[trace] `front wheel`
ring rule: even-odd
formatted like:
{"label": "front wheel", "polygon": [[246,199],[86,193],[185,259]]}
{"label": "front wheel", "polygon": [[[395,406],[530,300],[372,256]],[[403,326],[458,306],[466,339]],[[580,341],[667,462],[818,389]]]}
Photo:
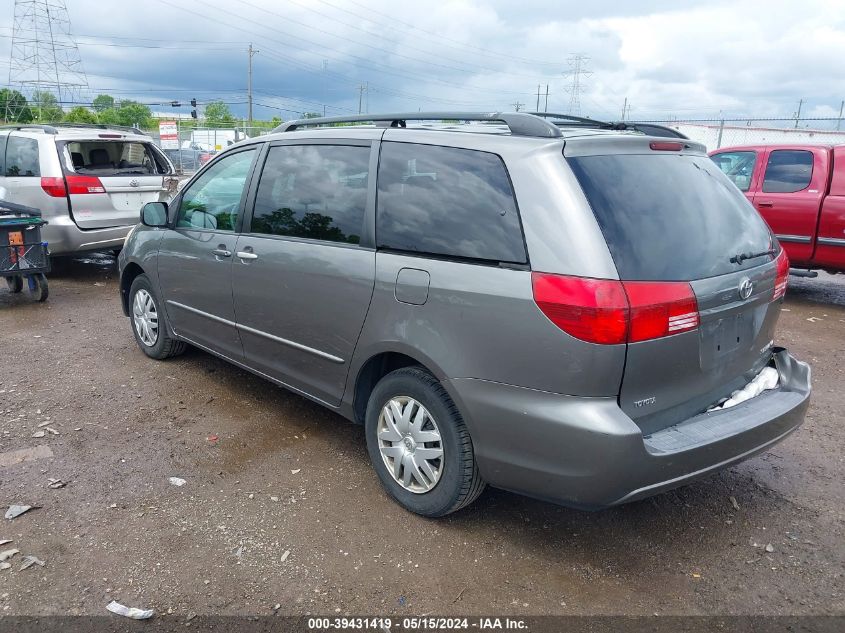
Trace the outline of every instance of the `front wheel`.
{"label": "front wheel", "polygon": [[186,344],[173,338],[169,335],[164,314],[161,309],[159,300],[146,274],[141,274],[134,279],[130,289],[129,297],[132,328],[137,344],[147,356],[160,360],[180,354],[185,350]]}
{"label": "front wheel", "polygon": [[370,459],[385,490],[401,505],[412,512],[429,517],[444,516],[460,509],[474,501],[486,486],[477,469],[471,438],[459,411],[441,384],[427,371],[418,367],[408,367],[391,372],[377,384],[368,401],[365,423],[365,434]]}

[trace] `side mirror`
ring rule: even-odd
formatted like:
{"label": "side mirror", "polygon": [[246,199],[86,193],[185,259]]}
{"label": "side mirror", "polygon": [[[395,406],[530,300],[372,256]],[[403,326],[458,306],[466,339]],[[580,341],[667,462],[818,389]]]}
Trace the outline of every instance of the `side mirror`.
{"label": "side mirror", "polygon": [[143,225],[156,228],[162,228],[167,226],[168,220],[168,207],[167,203],[161,202],[148,202],[142,208],[140,214],[140,220]]}

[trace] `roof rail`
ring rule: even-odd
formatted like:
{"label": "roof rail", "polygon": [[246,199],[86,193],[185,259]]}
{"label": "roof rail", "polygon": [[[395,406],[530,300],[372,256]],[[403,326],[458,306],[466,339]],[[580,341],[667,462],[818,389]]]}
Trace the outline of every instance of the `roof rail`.
{"label": "roof rail", "polygon": [[557,138],[562,136],[560,129],[555,125],[541,118],[527,113],[513,112],[480,113],[476,112],[425,112],[373,115],[359,115],[311,118],[288,121],[275,128],[272,132],[288,132],[303,128],[345,123],[373,123],[381,127],[406,127],[408,121],[470,121],[504,123],[509,129],[512,135],[519,136]]}
{"label": "roof rail", "polygon": [[129,132],[141,135],[148,136],[141,130],[134,126],[113,125],[105,124],[75,123],[65,122],[52,124],[54,128],[74,128],[93,129],[116,130]]}
{"label": "roof rail", "polygon": [[18,124],[14,125],[6,125],[0,126],[0,130],[16,130],[35,129],[40,130],[47,134],[57,134],[58,131],[54,125],[32,124]]}

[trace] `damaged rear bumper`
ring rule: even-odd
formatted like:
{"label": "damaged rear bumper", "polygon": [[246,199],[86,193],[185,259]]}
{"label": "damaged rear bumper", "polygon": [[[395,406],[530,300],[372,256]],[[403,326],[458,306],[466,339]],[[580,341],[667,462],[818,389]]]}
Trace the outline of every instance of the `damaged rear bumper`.
{"label": "damaged rear bumper", "polygon": [[811,394],[810,367],[791,356],[786,350],[777,349],[772,356],[780,378],[778,387],[730,408],[702,413],[644,437],[639,427],[621,410],[614,398],[579,398],[470,379],[451,380],[449,388],[464,413],[471,433],[481,475],[492,485],[546,500],[582,508],[596,509],[640,499],[681,485],[751,457],[786,437],[803,422]]}

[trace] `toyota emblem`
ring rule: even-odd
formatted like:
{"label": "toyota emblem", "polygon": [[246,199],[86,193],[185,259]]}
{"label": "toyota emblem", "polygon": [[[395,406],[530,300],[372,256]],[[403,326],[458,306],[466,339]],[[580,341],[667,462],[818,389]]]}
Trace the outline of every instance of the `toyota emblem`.
{"label": "toyota emblem", "polygon": [[753,284],[750,279],[746,277],[742,279],[740,283],[738,288],[739,294],[742,299],[748,299],[751,295],[753,291]]}
{"label": "toyota emblem", "polygon": [[132,187],[138,187],[140,184],[139,180],[135,179],[132,179],[129,184]]}

